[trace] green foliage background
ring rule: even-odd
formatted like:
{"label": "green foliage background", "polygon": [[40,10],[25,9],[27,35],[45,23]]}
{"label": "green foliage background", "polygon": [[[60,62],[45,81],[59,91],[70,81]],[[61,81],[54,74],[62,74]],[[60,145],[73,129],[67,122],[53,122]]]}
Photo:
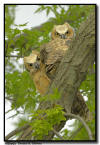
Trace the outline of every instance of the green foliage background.
{"label": "green foliage background", "polygon": [[[90,13],[95,7],[94,5],[38,5],[38,9],[33,13],[41,13],[45,10],[47,16],[52,12],[54,15],[54,17],[51,17],[48,21],[44,23],[40,26],[32,29],[31,30],[27,29],[24,28],[27,24],[27,22],[24,24],[17,25],[14,23],[15,17],[15,11],[17,6],[15,5],[5,5],[5,97],[6,101],[10,101],[11,107],[12,108],[6,112],[8,113],[14,109],[16,113],[12,116],[9,116],[12,118],[17,116],[20,114],[24,116],[18,120],[17,121],[17,122],[13,124],[17,127],[23,126],[33,115],[37,107],[37,104],[39,104],[41,100],[38,92],[36,92],[35,86],[28,73],[24,68],[24,65],[19,63],[20,58],[24,56],[29,55],[33,49],[35,49],[39,50],[40,46],[41,45],[49,41],[50,41],[50,33],[52,30],[53,26],[59,24],[63,24],[64,22],[68,22],[74,29],[77,34],[77,32],[79,27],[82,22],[87,18]],[[95,71],[95,63],[94,65],[91,72],[91,69],[90,69],[86,79],[82,84],[80,87],[80,89],[85,97],[86,95],[88,99],[87,102],[86,102],[89,108],[93,115],[93,120],[87,124],[89,125],[89,126],[92,131],[94,139],[95,139]],[[32,124],[34,129],[35,128],[39,127],[38,128],[35,133],[37,133],[39,137],[39,139],[41,139],[44,132],[48,135],[48,130],[52,129],[52,125],[54,125],[55,120],[60,113],[61,119],[60,121],[58,118],[58,122],[65,119],[62,116],[62,112],[60,107],[59,107],[54,110],[56,111],[52,110],[51,109],[52,113],[48,110],[47,111],[48,116],[47,119],[41,122],[41,120],[37,120]],[[78,133],[77,131],[77,133],[73,137],[74,132],[79,128],[80,128],[81,124],[77,120],[72,124],[73,130],[71,131],[67,129],[63,130],[63,134],[61,131],[61,133],[64,139],[73,140],[87,140],[89,139],[86,131],[83,126]],[[9,57],[15,52],[17,53],[17,57],[13,58]],[[59,96],[59,94],[56,89],[54,94],[53,96],[55,99],[55,96]],[[55,137],[54,136],[54,140],[59,140],[59,138]],[[52,122],[50,125],[50,121],[52,117]],[[23,27],[21,31],[19,27]],[[16,26],[13,29],[12,26]],[[45,127],[42,127],[43,123]],[[16,63],[17,65],[19,67],[16,67]],[[55,113],[55,117],[53,116]]]}

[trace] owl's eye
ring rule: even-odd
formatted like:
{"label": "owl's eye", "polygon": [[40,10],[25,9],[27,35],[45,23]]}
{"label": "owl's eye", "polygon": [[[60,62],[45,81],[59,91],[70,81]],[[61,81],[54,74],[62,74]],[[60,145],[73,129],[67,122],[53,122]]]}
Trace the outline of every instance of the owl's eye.
{"label": "owl's eye", "polygon": [[59,33],[57,32],[54,34],[59,35]]}
{"label": "owl's eye", "polygon": [[70,32],[68,31],[65,33],[68,34]]}
{"label": "owl's eye", "polygon": [[33,66],[32,62],[31,64],[30,62],[29,66]]}
{"label": "owl's eye", "polygon": [[39,61],[40,59],[41,58],[37,56],[37,60]]}

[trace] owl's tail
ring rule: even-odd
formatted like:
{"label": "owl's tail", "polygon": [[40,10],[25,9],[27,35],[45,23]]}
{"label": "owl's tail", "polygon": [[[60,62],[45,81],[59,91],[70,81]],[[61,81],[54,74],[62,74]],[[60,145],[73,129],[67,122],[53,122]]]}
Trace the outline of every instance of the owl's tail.
{"label": "owl's tail", "polygon": [[83,98],[83,97],[79,91],[77,94],[77,95],[74,100],[73,103],[71,111],[71,113],[81,116],[85,121],[91,121],[93,118],[92,114],[89,109]]}

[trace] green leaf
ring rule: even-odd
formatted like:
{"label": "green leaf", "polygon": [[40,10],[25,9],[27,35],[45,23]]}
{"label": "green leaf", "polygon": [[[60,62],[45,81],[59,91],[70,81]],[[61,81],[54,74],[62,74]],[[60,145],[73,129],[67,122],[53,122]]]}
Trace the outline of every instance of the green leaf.
{"label": "green leaf", "polygon": [[49,7],[46,11],[46,15],[48,16],[50,12],[50,8]]}
{"label": "green leaf", "polygon": [[30,22],[25,22],[27,23],[16,25],[18,24],[13,24],[16,26],[21,27],[28,26],[26,25]]}

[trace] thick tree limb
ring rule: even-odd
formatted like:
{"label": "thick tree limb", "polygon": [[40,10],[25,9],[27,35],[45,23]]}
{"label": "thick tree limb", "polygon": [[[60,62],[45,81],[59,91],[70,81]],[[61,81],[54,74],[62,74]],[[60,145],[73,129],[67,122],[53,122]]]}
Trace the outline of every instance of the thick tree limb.
{"label": "thick tree limb", "polygon": [[27,129],[28,130],[23,133],[25,134],[21,134],[17,140],[22,140],[27,139],[31,134],[32,136],[32,129],[30,125]]}

